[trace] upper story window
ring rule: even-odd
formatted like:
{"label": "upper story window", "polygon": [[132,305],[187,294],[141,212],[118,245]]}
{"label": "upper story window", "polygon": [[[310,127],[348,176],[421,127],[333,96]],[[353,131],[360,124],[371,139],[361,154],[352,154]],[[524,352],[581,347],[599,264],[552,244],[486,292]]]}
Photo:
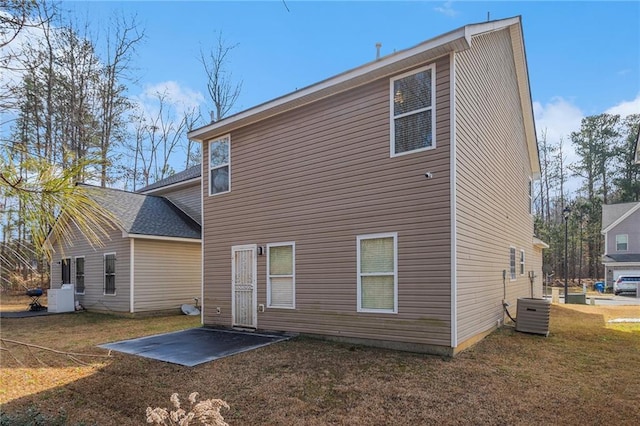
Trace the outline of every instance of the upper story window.
{"label": "upper story window", "polygon": [[434,130],[435,116],[434,98],[435,88],[435,65],[431,65],[401,75],[392,79],[390,86],[391,118],[391,157],[411,152],[421,151],[435,148],[435,134]]}
{"label": "upper story window", "polygon": [[209,142],[209,195],[213,195],[230,192],[230,136],[228,135]]}
{"label": "upper story window", "polygon": [[627,234],[624,234],[620,235],[616,235],[616,251],[628,251],[628,236]]}

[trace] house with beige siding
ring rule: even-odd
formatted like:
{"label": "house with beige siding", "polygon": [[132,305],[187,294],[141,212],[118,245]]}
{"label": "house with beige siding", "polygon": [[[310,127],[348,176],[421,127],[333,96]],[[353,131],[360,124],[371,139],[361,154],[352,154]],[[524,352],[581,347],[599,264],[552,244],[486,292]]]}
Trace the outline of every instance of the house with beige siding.
{"label": "house with beige siding", "polygon": [[136,314],[163,311],[179,311],[182,304],[194,304],[196,298],[200,301],[202,290],[201,282],[200,166],[192,168],[144,188],[138,193],[83,185],[94,200],[113,215],[115,222],[101,248],[92,246],[89,241],[77,228],[63,242],[52,239],[46,242],[54,249],[50,271],[50,289],[58,289],[64,284],[73,284],[76,301],[89,310]]}
{"label": "house with beige siding", "polygon": [[546,244],[534,237],[531,188],[540,171],[521,19],[516,17],[464,26],[190,132],[189,138],[202,143],[203,249],[203,322],[205,326],[296,332],[364,344],[451,355],[471,345],[504,323],[503,300],[515,307],[519,297],[540,297],[542,292],[541,251]]}

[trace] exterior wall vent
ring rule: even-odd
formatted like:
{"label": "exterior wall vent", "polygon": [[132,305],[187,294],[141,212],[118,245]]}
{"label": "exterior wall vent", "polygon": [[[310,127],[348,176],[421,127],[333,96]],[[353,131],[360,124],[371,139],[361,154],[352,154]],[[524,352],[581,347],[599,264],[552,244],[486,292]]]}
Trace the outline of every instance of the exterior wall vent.
{"label": "exterior wall vent", "polygon": [[543,335],[547,337],[549,333],[549,329],[550,309],[551,305],[550,301],[546,299],[526,298],[518,298],[517,306],[516,331]]}

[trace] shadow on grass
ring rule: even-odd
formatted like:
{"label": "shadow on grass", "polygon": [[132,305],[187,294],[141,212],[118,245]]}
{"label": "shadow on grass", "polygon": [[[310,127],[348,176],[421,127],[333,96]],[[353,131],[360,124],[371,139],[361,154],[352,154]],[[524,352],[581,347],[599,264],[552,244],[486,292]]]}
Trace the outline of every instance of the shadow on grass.
{"label": "shadow on grass", "polygon": [[[170,394],[177,392],[183,401],[190,392],[198,391],[202,398],[220,398],[228,402],[232,409],[221,413],[230,424],[446,424],[633,424],[640,416],[640,407],[636,400],[640,387],[637,372],[640,365],[640,339],[638,334],[607,329],[603,314],[583,312],[553,305],[549,338],[520,333],[509,327],[503,327],[452,360],[431,356],[326,342],[303,337],[190,368],[118,353],[102,365],[96,365],[78,380],[11,400],[2,405],[4,411],[14,413],[34,407],[43,414],[55,416],[61,408],[67,414],[66,424],[143,425],[146,407],[168,407]],[[86,351],[95,351],[95,347],[87,346]],[[59,368],[75,368],[68,364]]]}

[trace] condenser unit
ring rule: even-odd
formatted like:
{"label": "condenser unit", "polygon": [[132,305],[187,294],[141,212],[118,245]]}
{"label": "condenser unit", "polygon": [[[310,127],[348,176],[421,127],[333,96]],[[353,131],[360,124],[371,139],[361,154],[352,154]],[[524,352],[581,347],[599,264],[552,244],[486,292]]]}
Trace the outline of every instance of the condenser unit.
{"label": "condenser unit", "polygon": [[548,299],[526,298],[518,298],[517,304],[516,331],[543,335],[546,337],[549,333],[549,324],[551,303]]}

